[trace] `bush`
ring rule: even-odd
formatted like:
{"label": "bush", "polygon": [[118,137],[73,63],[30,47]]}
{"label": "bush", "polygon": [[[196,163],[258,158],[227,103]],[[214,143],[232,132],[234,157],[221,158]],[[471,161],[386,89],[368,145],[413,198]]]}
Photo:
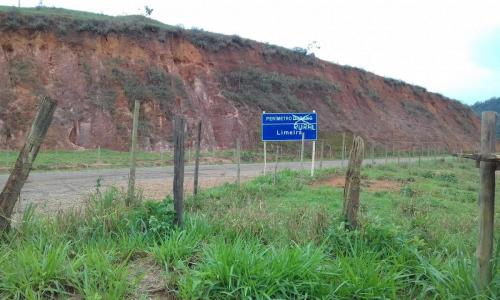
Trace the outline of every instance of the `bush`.
{"label": "bush", "polygon": [[403,109],[408,115],[413,116],[419,116],[424,117],[428,119],[432,119],[434,117],[432,113],[423,105],[418,101],[416,100],[402,100],[401,103]]}

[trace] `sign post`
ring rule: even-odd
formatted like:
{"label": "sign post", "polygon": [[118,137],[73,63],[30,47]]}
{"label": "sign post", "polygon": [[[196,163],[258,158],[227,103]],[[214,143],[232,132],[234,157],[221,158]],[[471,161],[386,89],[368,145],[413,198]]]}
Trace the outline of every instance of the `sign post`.
{"label": "sign post", "polygon": [[[313,140],[312,149],[312,155],[311,172],[311,177],[315,176],[314,175],[315,165],[315,160],[316,144],[316,140]],[[313,112],[314,113],[316,113],[314,109]]]}
{"label": "sign post", "polygon": [[264,143],[264,174],[266,169],[266,142],[269,141],[279,142],[292,141],[302,141],[301,158],[301,168],[303,163],[304,141],[313,141],[312,163],[311,170],[311,176],[314,176],[315,143],[317,138],[317,113],[315,111],[307,113],[269,113],[263,112],[262,117],[262,140]]}
{"label": "sign post", "polygon": [[[264,143],[263,147],[264,161],[264,165],[263,174],[266,175],[267,159],[266,142],[263,138]],[[265,110],[263,113],[264,114],[266,114]]]}
{"label": "sign post", "polygon": [[311,177],[315,176],[314,175],[315,165],[315,156],[316,148],[315,150],[316,146],[316,141],[313,141],[312,150],[312,155],[311,172]]}
{"label": "sign post", "polygon": [[301,169],[303,169],[304,153],[305,138],[305,134],[303,132],[302,134],[301,144],[300,161],[300,165]]}

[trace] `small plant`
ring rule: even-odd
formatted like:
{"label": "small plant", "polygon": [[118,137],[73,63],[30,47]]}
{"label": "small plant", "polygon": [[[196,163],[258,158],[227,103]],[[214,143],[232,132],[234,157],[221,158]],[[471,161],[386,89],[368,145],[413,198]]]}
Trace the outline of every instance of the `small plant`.
{"label": "small plant", "polygon": [[415,196],[416,194],[416,192],[410,185],[406,184],[402,186],[400,190],[401,195],[405,196],[410,198]]}
{"label": "small plant", "polygon": [[154,9],[149,7],[149,6],[146,5],[144,8],[145,12],[145,16],[147,17],[151,16],[154,10]]}
{"label": "small plant", "polygon": [[423,178],[430,179],[434,178],[435,175],[433,171],[429,170],[427,170],[423,172],[422,173],[421,175]]}
{"label": "small plant", "polygon": [[446,172],[442,173],[438,173],[436,177],[438,180],[449,183],[458,183],[458,179],[456,175],[457,174]]}

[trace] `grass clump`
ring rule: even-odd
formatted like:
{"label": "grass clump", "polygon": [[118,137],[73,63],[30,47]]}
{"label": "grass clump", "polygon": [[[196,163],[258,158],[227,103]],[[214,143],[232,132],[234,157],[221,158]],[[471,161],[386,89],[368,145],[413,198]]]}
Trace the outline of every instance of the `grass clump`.
{"label": "grass clump", "polygon": [[328,287],[330,272],[324,265],[325,256],[320,249],[313,247],[301,247],[295,246],[283,248],[266,247],[255,241],[238,239],[230,243],[218,241],[203,250],[202,262],[181,281],[180,294],[183,299],[199,299],[203,298],[216,299],[303,299],[324,297],[328,295]]}
{"label": "grass clump", "polygon": [[8,248],[3,249],[8,251],[1,254],[4,256],[1,262],[0,281],[0,296],[3,298],[15,298],[20,299],[49,298],[62,295],[67,295],[69,290],[77,285],[77,277],[76,273],[77,263],[69,259],[70,251],[70,243],[59,241],[46,241],[42,240],[27,241],[23,243],[15,243]]}

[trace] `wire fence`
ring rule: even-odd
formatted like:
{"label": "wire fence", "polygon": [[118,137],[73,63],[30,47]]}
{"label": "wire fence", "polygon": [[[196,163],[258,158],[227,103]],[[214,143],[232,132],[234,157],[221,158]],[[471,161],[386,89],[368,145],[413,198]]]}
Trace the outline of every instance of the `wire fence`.
{"label": "wire fence", "polygon": [[[65,150],[61,149],[47,150],[41,150],[33,167],[36,170],[126,167],[129,165],[129,152],[109,149],[98,146],[93,149],[77,150]],[[453,146],[442,142],[428,141],[376,140],[371,138],[366,138],[365,147],[365,159],[385,158],[426,157],[471,151],[463,149],[458,145]],[[353,134],[339,132],[330,134],[329,138],[321,139],[316,142],[315,153],[316,160],[336,160],[347,159],[352,144]],[[294,161],[299,162],[301,158],[301,141],[297,142],[267,142],[267,161]],[[137,163],[139,167],[167,166],[173,164],[173,149],[166,145],[157,150],[142,150],[137,153]],[[216,150],[212,147],[204,146],[200,152],[200,164],[227,164],[236,162],[236,142],[233,147],[222,150]],[[264,161],[263,142],[241,148],[241,163],[260,163]],[[8,151],[2,150],[0,154],[0,170],[6,171],[13,167],[19,151]],[[185,161],[188,165],[194,163],[195,157],[194,143],[188,139],[186,145]],[[304,161],[310,161],[312,156],[312,141],[304,141]],[[144,141],[146,137],[138,139]],[[188,135],[190,139],[194,134]]]}
{"label": "wire fence", "polygon": [[[16,208],[16,213],[21,214],[29,204],[33,204],[43,211],[52,212],[81,206],[90,193],[95,190],[97,182],[104,188],[113,187],[125,189],[129,172],[129,152],[113,150],[98,146],[93,149],[71,151],[59,149],[41,151],[35,161],[34,170],[71,170],[71,172],[41,172],[30,174],[30,180],[23,189]],[[416,168],[420,160],[441,159],[451,153],[460,152],[443,143],[424,141],[417,143],[413,141],[378,141],[374,139],[366,138],[364,164],[392,163],[397,164],[405,164],[413,161]],[[137,155],[137,167],[158,167],[137,169],[137,186],[147,199],[161,199],[172,192],[173,148],[162,146],[161,150],[139,151]],[[200,187],[209,187],[236,181],[237,171],[236,140],[234,146],[223,150],[218,150],[205,146],[200,153]],[[297,142],[267,142],[267,174],[287,168],[309,170],[312,166],[311,162],[313,146],[311,141],[304,141],[304,155],[301,155],[301,141]],[[315,150],[315,168],[346,168],[353,137],[352,133],[332,133],[328,138],[317,139]],[[260,142],[242,148],[240,154],[242,181],[264,173],[264,144]],[[194,143],[187,142],[185,151],[186,175],[184,189],[187,194],[193,189],[193,173],[195,157]],[[0,151],[0,165],[3,175],[0,175],[0,182],[5,181],[9,170],[14,166],[18,151]],[[83,168],[84,172],[73,172]]]}

